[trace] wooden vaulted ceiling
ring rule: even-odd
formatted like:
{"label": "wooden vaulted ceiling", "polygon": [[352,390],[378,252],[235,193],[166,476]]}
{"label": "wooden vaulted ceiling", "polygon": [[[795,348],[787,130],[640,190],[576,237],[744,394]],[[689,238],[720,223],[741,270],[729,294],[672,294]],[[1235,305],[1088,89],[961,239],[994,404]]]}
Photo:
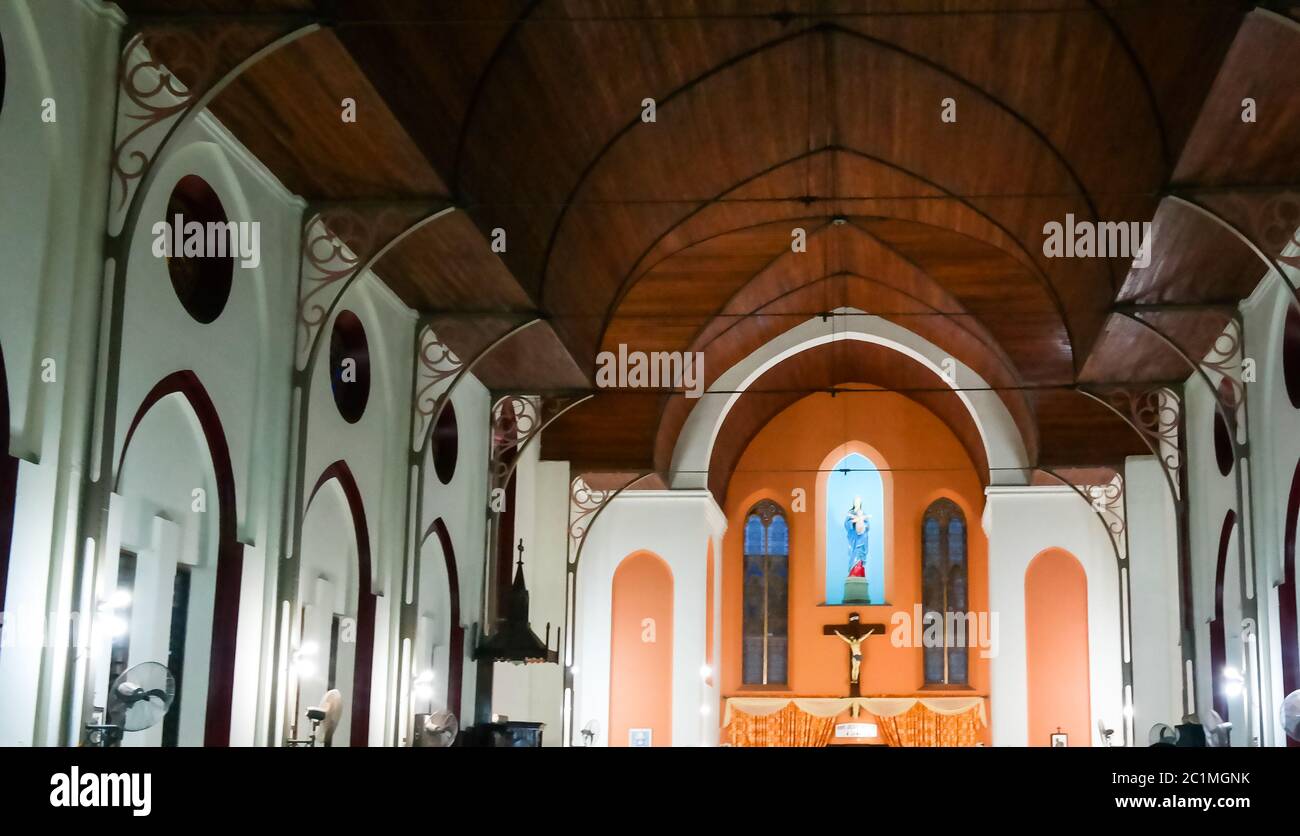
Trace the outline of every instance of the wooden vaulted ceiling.
{"label": "wooden vaulted ceiling", "polygon": [[[615,348],[704,351],[707,382],[783,331],[824,312],[855,307],[899,323],[963,361],[1000,393],[1035,463],[1056,468],[1107,467],[1145,449],[1139,438],[1077,386],[1181,380],[1223,327],[1225,309],[1253,290],[1265,268],[1243,240],[1191,203],[1244,222],[1278,190],[1300,180],[1300,32],[1293,22],[1225,0],[486,0],[432,4],[418,0],[125,1],[128,14],[184,16],[235,29],[278,15],[320,15],[327,26],[256,63],[216,99],[211,109],[290,189],[313,201],[451,199],[459,210],[424,228],[380,260],[375,271],[413,308],[442,318],[448,341],[465,357],[526,314],[546,318],[503,345],[478,371],[490,387],[537,391],[590,388],[597,351]],[[798,393],[855,384],[905,390],[952,426],[978,467],[986,467],[968,416],[926,369],[856,341],[783,362],[728,416],[740,441]],[[694,402],[666,392],[600,392],[546,432],[543,453],[586,470],[666,471],[673,444]],[[1046,258],[1042,226],[1069,214],[1081,220],[1154,222],[1152,265],[1137,269],[1127,259]],[[719,489],[743,448],[728,443],[714,453]],[[1239,119],[1245,95],[1259,101],[1259,123]],[[358,123],[339,120],[342,98],[357,100]],[[505,253],[492,253],[488,240],[498,227],[508,235]],[[807,252],[790,252],[794,227],[807,231]],[[940,102],[955,100],[957,122],[940,120]],[[646,97],[656,100],[656,120],[640,118]]]}

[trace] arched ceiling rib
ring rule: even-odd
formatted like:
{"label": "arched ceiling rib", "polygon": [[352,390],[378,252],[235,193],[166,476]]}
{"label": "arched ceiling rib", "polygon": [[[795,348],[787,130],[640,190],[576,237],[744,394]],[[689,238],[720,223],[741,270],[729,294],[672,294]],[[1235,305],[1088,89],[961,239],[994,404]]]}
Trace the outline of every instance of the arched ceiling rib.
{"label": "arched ceiling rib", "polygon": [[[1002,397],[1018,420],[1040,429],[1044,462],[1086,464],[1116,452],[1088,437],[1114,429],[1058,383],[1152,380],[1176,368],[1179,355],[1130,318],[1132,307],[1161,305],[1145,318],[1193,357],[1215,325],[1197,306],[1234,303],[1253,288],[1264,266],[1243,240],[1254,235],[1267,260],[1291,239],[1276,233],[1294,211],[1277,189],[1300,182],[1296,52],[1296,23],[1231,2],[1084,2],[1073,0],[763,0],[657,0],[637,7],[544,0],[484,0],[470,4],[430,4],[421,0],[258,0],[122,0],[128,14],[229,15],[235,35],[248,13],[330,13],[330,28],[258,63],[216,100],[215,113],[289,188],[312,200],[388,200],[456,196],[463,210],[405,240],[376,269],[413,308],[443,316],[466,354],[517,314],[547,315],[513,347],[518,369],[494,369],[489,385],[571,386],[588,375],[595,350],[631,337],[729,357],[804,311],[811,300],[892,307],[989,379],[1033,391]],[[1153,265],[1143,270],[1117,260],[1043,258],[1042,224],[1066,216],[1155,221]],[[817,233],[809,251],[826,263],[797,265],[754,237],[754,252],[714,250],[716,278],[687,293],[707,247],[744,246],[750,231],[808,218],[818,227],[839,215],[849,228]],[[629,447],[621,456],[640,467],[671,417],[659,397],[632,395],[603,422],[583,427]],[[1259,123],[1240,123],[1240,100],[1250,94],[1262,103]],[[354,97],[362,118],[353,126],[338,121],[338,101]],[[494,226],[508,231],[508,252],[492,254],[486,243]],[[649,95],[659,100],[657,122],[640,123],[640,102]],[[955,97],[959,121],[940,123],[938,101]],[[1179,200],[1163,199],[1172,170]],[[606,409],[617,397],[604,392],[592,402]]]}
{"label": "arched ceiling rib", "polygon": [[[777,414],[813,391],[839,389],[836,400],[845,411],[871,411],[873,399],[878,402],[882,391],[900,392],[934,413],[952,429],[983,481],[988,482],[988,465],[979,431],[964,404],[942,379],[917,362],[884,346],[855,342],[832,342],[793,356],[776,365],[752,385],[727,414],[710,458],[709,487],[720,502],[725,501],[727,486],[736,465],[755,435]],[[915,450],[911,461],[890,462],[901,470],[926,467],[926,451]]]}

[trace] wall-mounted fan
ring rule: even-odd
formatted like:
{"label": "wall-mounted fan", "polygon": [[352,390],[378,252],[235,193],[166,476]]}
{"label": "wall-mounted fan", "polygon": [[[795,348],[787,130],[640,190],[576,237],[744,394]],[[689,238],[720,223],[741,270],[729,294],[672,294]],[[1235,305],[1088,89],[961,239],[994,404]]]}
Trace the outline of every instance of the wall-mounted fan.
{"label": "wall-mounted fan", "polygon": [[1225,721],[1214,709],[1209,709],[1207,714],[1202,719],[1202,724],[1205,732],[1206,742],[1209,747],[1230,747],[1230,734],[1233,727],[1231,723]]}
{"label": "wall-mounted fan", "polygon": [[428,714],[419,726],[420,745],[425,747],[440,748],[450,747],[454,742],[459,731],[459,722],[454,714],[445,710]]}
{"label": "wall-mounted fan", "polygon": [[163,664],[156,662],[145,662],[125,670],[112,684],[108,691],[104,723],[86,725],[88,735],[92,744],[104,747],[119,745],[124,732],[144,731],[160,722],[172,705],[175,697],[175,679]]}
{"label": "wall-mounted fan", "polygon": [[592,746],[599,737],[600,727],[598,720],[592,719],[582,728],[580,733],[583,739],[583,743],[584,747]]}
{"label": "wall-mounted fan", "polygon": [[1151,728],[1148,735],[1148,742],[1149,746],[1176,746],[1179,736],[1177,730],[1173,727],[1164,723],[1156,723]]}

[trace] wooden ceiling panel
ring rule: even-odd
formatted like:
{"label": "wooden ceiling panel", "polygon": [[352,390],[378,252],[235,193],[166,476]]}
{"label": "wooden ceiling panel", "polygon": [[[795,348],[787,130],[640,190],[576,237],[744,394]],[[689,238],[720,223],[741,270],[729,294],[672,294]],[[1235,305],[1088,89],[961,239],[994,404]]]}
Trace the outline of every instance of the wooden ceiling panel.
{"label": "wooden ceiling panel", "polygon": [[375,269],[407,305],[421,312],[462,311],[504,311],[532,309],[534,304],[496,254],[492,253],[480,231],[465,213],[457,211],[435,221],[418,230],[382,258]]}
{"label": "wooden ceiling panel", "polygon": [[647,390],[621,391],[606,390],[598,392],[590,399],[568,411],[542,433],[542,459],[571,461],[572,472],[629,470],[646,471],[655,469],[652,459],[655,431],[662,395]]}
{"label": "wooden ceiling panel", "polygon": [[1238,31],[1246,5],[1232,0],[1205,0],[1192,8],[1183,0],[1149,0],[1143,3],[1133,3],[1126,0],[1103,0],[1098,5],[1131,47],[1133,60],[1141,67],[1141,75],[1130,89],[1135,94],[1148,87],[1161,118],[1170,164],[1178,160],[1191,132],[1230,45]]}
{"label": "wooden ceiling panel", "polygon": [[1133,266],[1128,272],[1116,301],[1127,304],[1181,304],[1234,303],[1250,294],[1266,271],[1264,263],[1230,230],[1199,211],[1175,200],[1166,199],[1160,203],[1151,227],[1152,246],[1150,264],[1145,267]]}
{"label": "wooden ceiling panel", "polygon": [[577,366],[548,323],[540,320],[511,334],[530,319],[525,315],[474,315],[441,314],[430,317],[429,325],[440,341],[451,347],[462,363],[469,364],[474,375],[489,389],[499,391],[529,391],[588,388],[590,381]]}
{"label": "wooden ceiling panel", "polygon": [[[981,15],[975,14],[932,15],[918,18],[880,15],[851,19],[847,24],[863,34],[898,46],[943,68],[949,77],[948,92],[958,103],[957,126],[962,125],[980,101],[996,101],[1032,127],[1053,152],[1068,161],[1088,191],[1103,191],[1119,177],[1137,189],[1157,189],[1165,176],[1158,118],[1143,92],[1144,72],[1131,58],[1130,45],[1119,39],[1107,17],[1093,4],[1062,4],[1060,14]],[[987,194],[1005,188],[998,171],[985,170]],[[941,96],[922,96],[919,103],[933,120]],[[1014,56],[1014,60],[1000,60],[994,56]],[[1063,183],[1060,192],[1074,189]],[[1050,182],[1035,176],[1034,183]]]}
{"label": "wooden ceiling panel", "polygon": [[1169,382],[1185,378],[1191,370],[1183,358],[1153,330],[1127,316],[1117,314],[1109,317],[1103,331],[1080,374],[1080,381],[1091,383],[1116,382]]}
{"label": "wooden ceiling panel", "polygon": [[[1179,185],[1217,186],[1247,184],[1292,184],[1300,181],[1300,101],[1295,94],[1300,85],[1300,25],[1259,9],[1245,16],[1235,40],[1231,44],[1174,173],[1174,182]],[[1243,99],[1256,100],[1256,121],[1243,121]]]}
{"label": "wooden ceiling panel", "polygon": [[456,182],[461,131],[474,101],[481,101],[480,80],[495,75],[494,53],[511,48],[515,21],[534,4],[527,0],[481,0],[431,3],[426,0],[338,0],[339,36],[359,66],[363,68],[399,120],[450,185]]}
{"label": "wooden ceiling panel", "polygon": [[[331,31],[324,30],[306,36],[263,59],[239,77],[213,102],[212,111],[291,191],[308,198],[349,199],[444,196],[448,189]],[[345,97],[357,101],[357,123],[342,122],[340,104]]]}
{"label": "wooden ceiling panel", "polygon": [[1109,408],[1084,393],[1068,389],[1049,389],[1033,393],[1040,427],[1041,450],[1038,463],[1051,467],[1093,465],[1121,466],[1127,456],[1150,454],[1150,450],[1136,431]]}
{"label": "wooden ceiling panel", "polygon": [[541,322],[514,336],[486,355],[474,369],[475,376],[491,390],[526,392],[542,390],[585,389],[591,385],[591,381],[569,353],[549,323]]}
{"label": "wooden ceiling panel", "polygon": [[[1078,393],[1043,387],[1074,382],[1076,368],[1091,381],[1148,380],[1177,371],[1178,354],[1141,326],[1113,315],[1113,305],[1233,303],[1252,290],[1264,266],[1220,224],[1158,200],[1176,159],[1177,185],[1276,254],[1294,240],[1300,202],[1251,189],[1209,191],[1205,187],[1300,183],[1295,25],[1259,11],[1243,16],[1240,2],[1155,0],[655,0],[649,3],[510,0],[433,4],[420,0],[176,0],[124,0],[127,12],[229,16],[194,26],[225,26],[233,44],[265,32],[246,15],[330,13],[329,28],[281,50],[249,69],[215,102],[214,113],[295,193],[342,202],[447,196],[463,208],[406,238],[375,269],[410,307],[438,316],[439,334],[468,358],[528,314],[548,317],[489,355],[476,370],[492,388],[584,386],[600,346],[701,350],[715,375],[818,309],[860,307],[922,334],[993,383],[1044,464],[1109,465],[1133,444],[1111,413]],[[543,446],[598,472],[641,469],[670,449],[690,405],[661,393],[600,393],[549,430]],[[1155,220],[1153,264],[1139,272],[1124,258],[1048,258],[1042,251],[1044,222]],[[745,413],[752,422],[811,385],[902,375],[900,356],[838,345],[786,365],[793,391],[746,395],[768,403]],[[1195,357],[1219,331],[1211,311],[1158,311],[1147,320]],[[950,391],[914,395],[952,425],[962,423]],[[798,224],[812,236],[802,258],[789,253],[790,227]],[[1258,101],[1258,122],[1240,123],[1240,99]],[[358,123],[338,119],[343,97],[357,99]],[[487,241],[498,227],[508,236],[505,253],[492,253]],[[939,120],[940,100],[955,98],[957,122]],[[639,119],[646,96],[658,102],[655,122]],[[724,480],[739,450],[713,476]]]}

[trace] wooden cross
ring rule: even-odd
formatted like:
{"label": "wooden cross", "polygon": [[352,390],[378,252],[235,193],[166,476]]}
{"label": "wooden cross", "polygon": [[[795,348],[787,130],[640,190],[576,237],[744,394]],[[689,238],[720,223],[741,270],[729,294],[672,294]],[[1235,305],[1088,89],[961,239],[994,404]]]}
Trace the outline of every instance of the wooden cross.
{"label": "wooden cross", "polygon": [[885,631],[885,624],[862,624],[858,612],[850,612],[847,624],[832,624],[823,626],[823,635],[836,637],[846,642],[849,646],[850,678],[849,697],[859,697],[860,666],[864,654],[861,648],[861,642],[869,635],[883,635]]}

